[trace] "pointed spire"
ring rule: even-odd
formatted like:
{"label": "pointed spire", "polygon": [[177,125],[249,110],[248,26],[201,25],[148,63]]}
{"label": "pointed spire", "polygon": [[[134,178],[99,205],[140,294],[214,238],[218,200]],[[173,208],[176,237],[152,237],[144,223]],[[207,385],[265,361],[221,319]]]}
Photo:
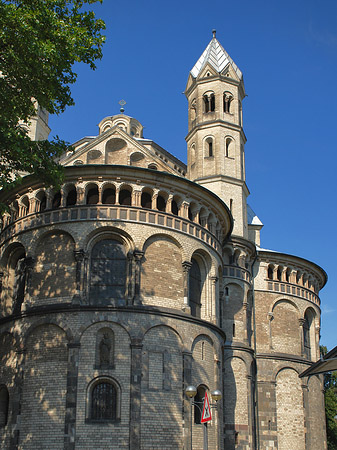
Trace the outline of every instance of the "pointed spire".
{"label": "pointed spire", "polygon": [[204,66],[208,63],[218,72],[221,73],[226,66],[230,63],[240,80],[242,77],[242,73],[235,63],[222,46],[216,38],[216,31],[214,28],[212,31],[213,37],[203,53],[194,66],[191,71],[192,76],[195,78],[199,75]]}

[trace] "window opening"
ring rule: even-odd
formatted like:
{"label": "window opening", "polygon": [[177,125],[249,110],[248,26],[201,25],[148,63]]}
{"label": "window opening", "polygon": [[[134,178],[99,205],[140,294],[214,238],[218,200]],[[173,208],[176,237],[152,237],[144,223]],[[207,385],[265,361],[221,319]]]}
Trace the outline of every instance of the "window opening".
{"label": "window opening", "polygon": [[95,187],[93,187],[88,190],[86,204],[88,205],[97,204],[99,199],[99,195],[98,188],[96,185]]}
{"label": "window opening", "polygon": [[127,206],[131,206],[131,192],[128,190],[124,189],[120,191],[119,196],[119,204],[122,205]]}
{"label": "window opening", "polygon": [[52,203],[52,207],[53,209],[56,208],[60,207],[61,201],[61,194],[62,193],[58,192],[54,195]]}
{"label": "window opening", "polygon": [[157,200],[157,209],[160,211],[165,212],[166,210],[166,202],[164,198],[162,196],[158,195]]}
{"label": "window opening", "polygon": [[102,382],[95,385],[92,391],[91,408],[91,419],[98,420],[115,420],[117,415],[116,413],[117,407],[117,392],[115,387],[113,384],[106,382]]}
{"label": "window opening", "polygon": [[178,207],[177,202],[174,200],[172,200],[171,205],[171,210],[172,214],[179,216],[178,215],[179,210]]}
{"label": "window opening", "polygon": [[202,288],[201,273],[199,265],[197,261],[193,257],[191,261],[192,265],[189,272],[189,303],[191,310],[191,315],[195,317],[201,317],[201,294]]}
{"label": "window opening", "polygon": [[102,204],[115,204],[116,200],[116,193],[114,188],[107,188],[103,191],[102,200]]}
{"label": "window opening", "polygon": [[147,192],[143,192],[141,196],[141,206],[144,208],[151,209],[152,207],[152,195]]}
{"label": "window opening", "polygon": [[235,327],[235,323],[233,323],[232,334],[233,332],[233,337],[235,337],[235,330],[236,332]]}
{"label": "window opening", "polygon": [[72,188],[68,193],[66,200],[66,206],[71,206],[76,205],[77,199],[77,192],[75,188]]}
{"label": "window opening", "polygon": [[209,155],[208,156],[212,157],[213,155],[213,143],[214,142],[210,141],[208,143],[208,151]]}
{"label": "window opening", "polygon": [[268,266],[268,279],[272,280],[273,278],[273,268],[272,266]]}

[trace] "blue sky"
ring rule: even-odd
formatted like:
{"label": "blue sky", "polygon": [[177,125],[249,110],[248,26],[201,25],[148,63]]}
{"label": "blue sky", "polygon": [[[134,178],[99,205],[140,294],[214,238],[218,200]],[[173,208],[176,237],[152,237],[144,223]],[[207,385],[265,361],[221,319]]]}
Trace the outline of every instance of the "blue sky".
{"label": "blue sky", "polygon": [[150,138],[186,163],[187,102],[183,93],[189,72],[211,39],[213,27],[217,30],[217,38],[243,72],[247,96],[243,104],[244,128],[248,141],[245,148],[247,183],[251,193],[249,203],[264,224],[261,243],[263,247],[297,255],[313,261],[325,269],[329,277],[328,285],[321,291],[322,311],[321,342],[330,349],[337,344],[335,328],[337,320],[336,223],[336,202],[337,82],[337,2],[333,0],[282,0],[244,0],[228,1],[172,0],[168,2],[131,0],[124,2],[104,0],[103,5],[94,6],[97,16],[105,19],[107,40],[103,50],[104,56],[95,72],[83,65],[77,65],[78,80],[72,89],[75,105],[59,116],[50,118],[51,136],[57,135],[70,142],[98,133],[97,123],[106,116],[119,113],[118,100],[126,100],[125,113],[140,120],[144,127],[144,137]]}

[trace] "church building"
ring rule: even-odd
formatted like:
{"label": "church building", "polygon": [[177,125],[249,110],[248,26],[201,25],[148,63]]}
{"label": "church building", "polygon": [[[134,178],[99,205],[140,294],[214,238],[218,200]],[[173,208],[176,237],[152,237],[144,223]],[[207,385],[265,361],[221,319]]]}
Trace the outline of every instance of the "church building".
{"label": "church building", "polygon": [[[204,396],[208,395],[212,420],[207,423],[208,449],[213,450],[321,450],[327,449],[322,378],[317,375],[299,378],[300,374],[319,358],[320,312],[319,292],[327,280],[326,272],[314,263],[300,257],[265,249],[260,244],[261,222],[247,202],[249,192],[245,179],[245,136],[242,115],[245,93],[242,73],[217,39],[214,30],[213,37],[189,74],[185,91],[188,105],[187,166],[143,133],[143,124],[122,112],[101,119],[97,136],[79,139],[60,161],[64,168],[64,182],[59,190],[52,189],[33,176],[26,176],[21,184],[10,191],[0,192],[0,201],[9,205],[9,210],[3,215],[0,232],[0,424],[1,448],[8,450],[201,450],[206,426],[201,423]],[[31,139],[48,139],[48,114],[41,109],[30,125]],[[186,387],[195,386],[195,395],[191,400],[186,394]],[[213,395],[215,390],[223,393],[220,399]]]}

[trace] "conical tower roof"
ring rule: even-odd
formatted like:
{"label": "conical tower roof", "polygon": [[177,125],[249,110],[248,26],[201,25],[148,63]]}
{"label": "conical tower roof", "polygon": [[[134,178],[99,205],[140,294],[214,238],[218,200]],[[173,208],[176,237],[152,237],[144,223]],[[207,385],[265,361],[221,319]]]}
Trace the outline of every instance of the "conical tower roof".
{"label": "conical tower roof", "polygon": [[213,30],[213,37],[205,50],[194,66],[191,71],[192,76],[195,78],[199,75],[204,66],[208,63],[218,72],[221,73],[226,66],[230,64],[240,80],[242,80],[242,73],[235,63],[222,46],[216,38],[216,32],[217,31]]}

